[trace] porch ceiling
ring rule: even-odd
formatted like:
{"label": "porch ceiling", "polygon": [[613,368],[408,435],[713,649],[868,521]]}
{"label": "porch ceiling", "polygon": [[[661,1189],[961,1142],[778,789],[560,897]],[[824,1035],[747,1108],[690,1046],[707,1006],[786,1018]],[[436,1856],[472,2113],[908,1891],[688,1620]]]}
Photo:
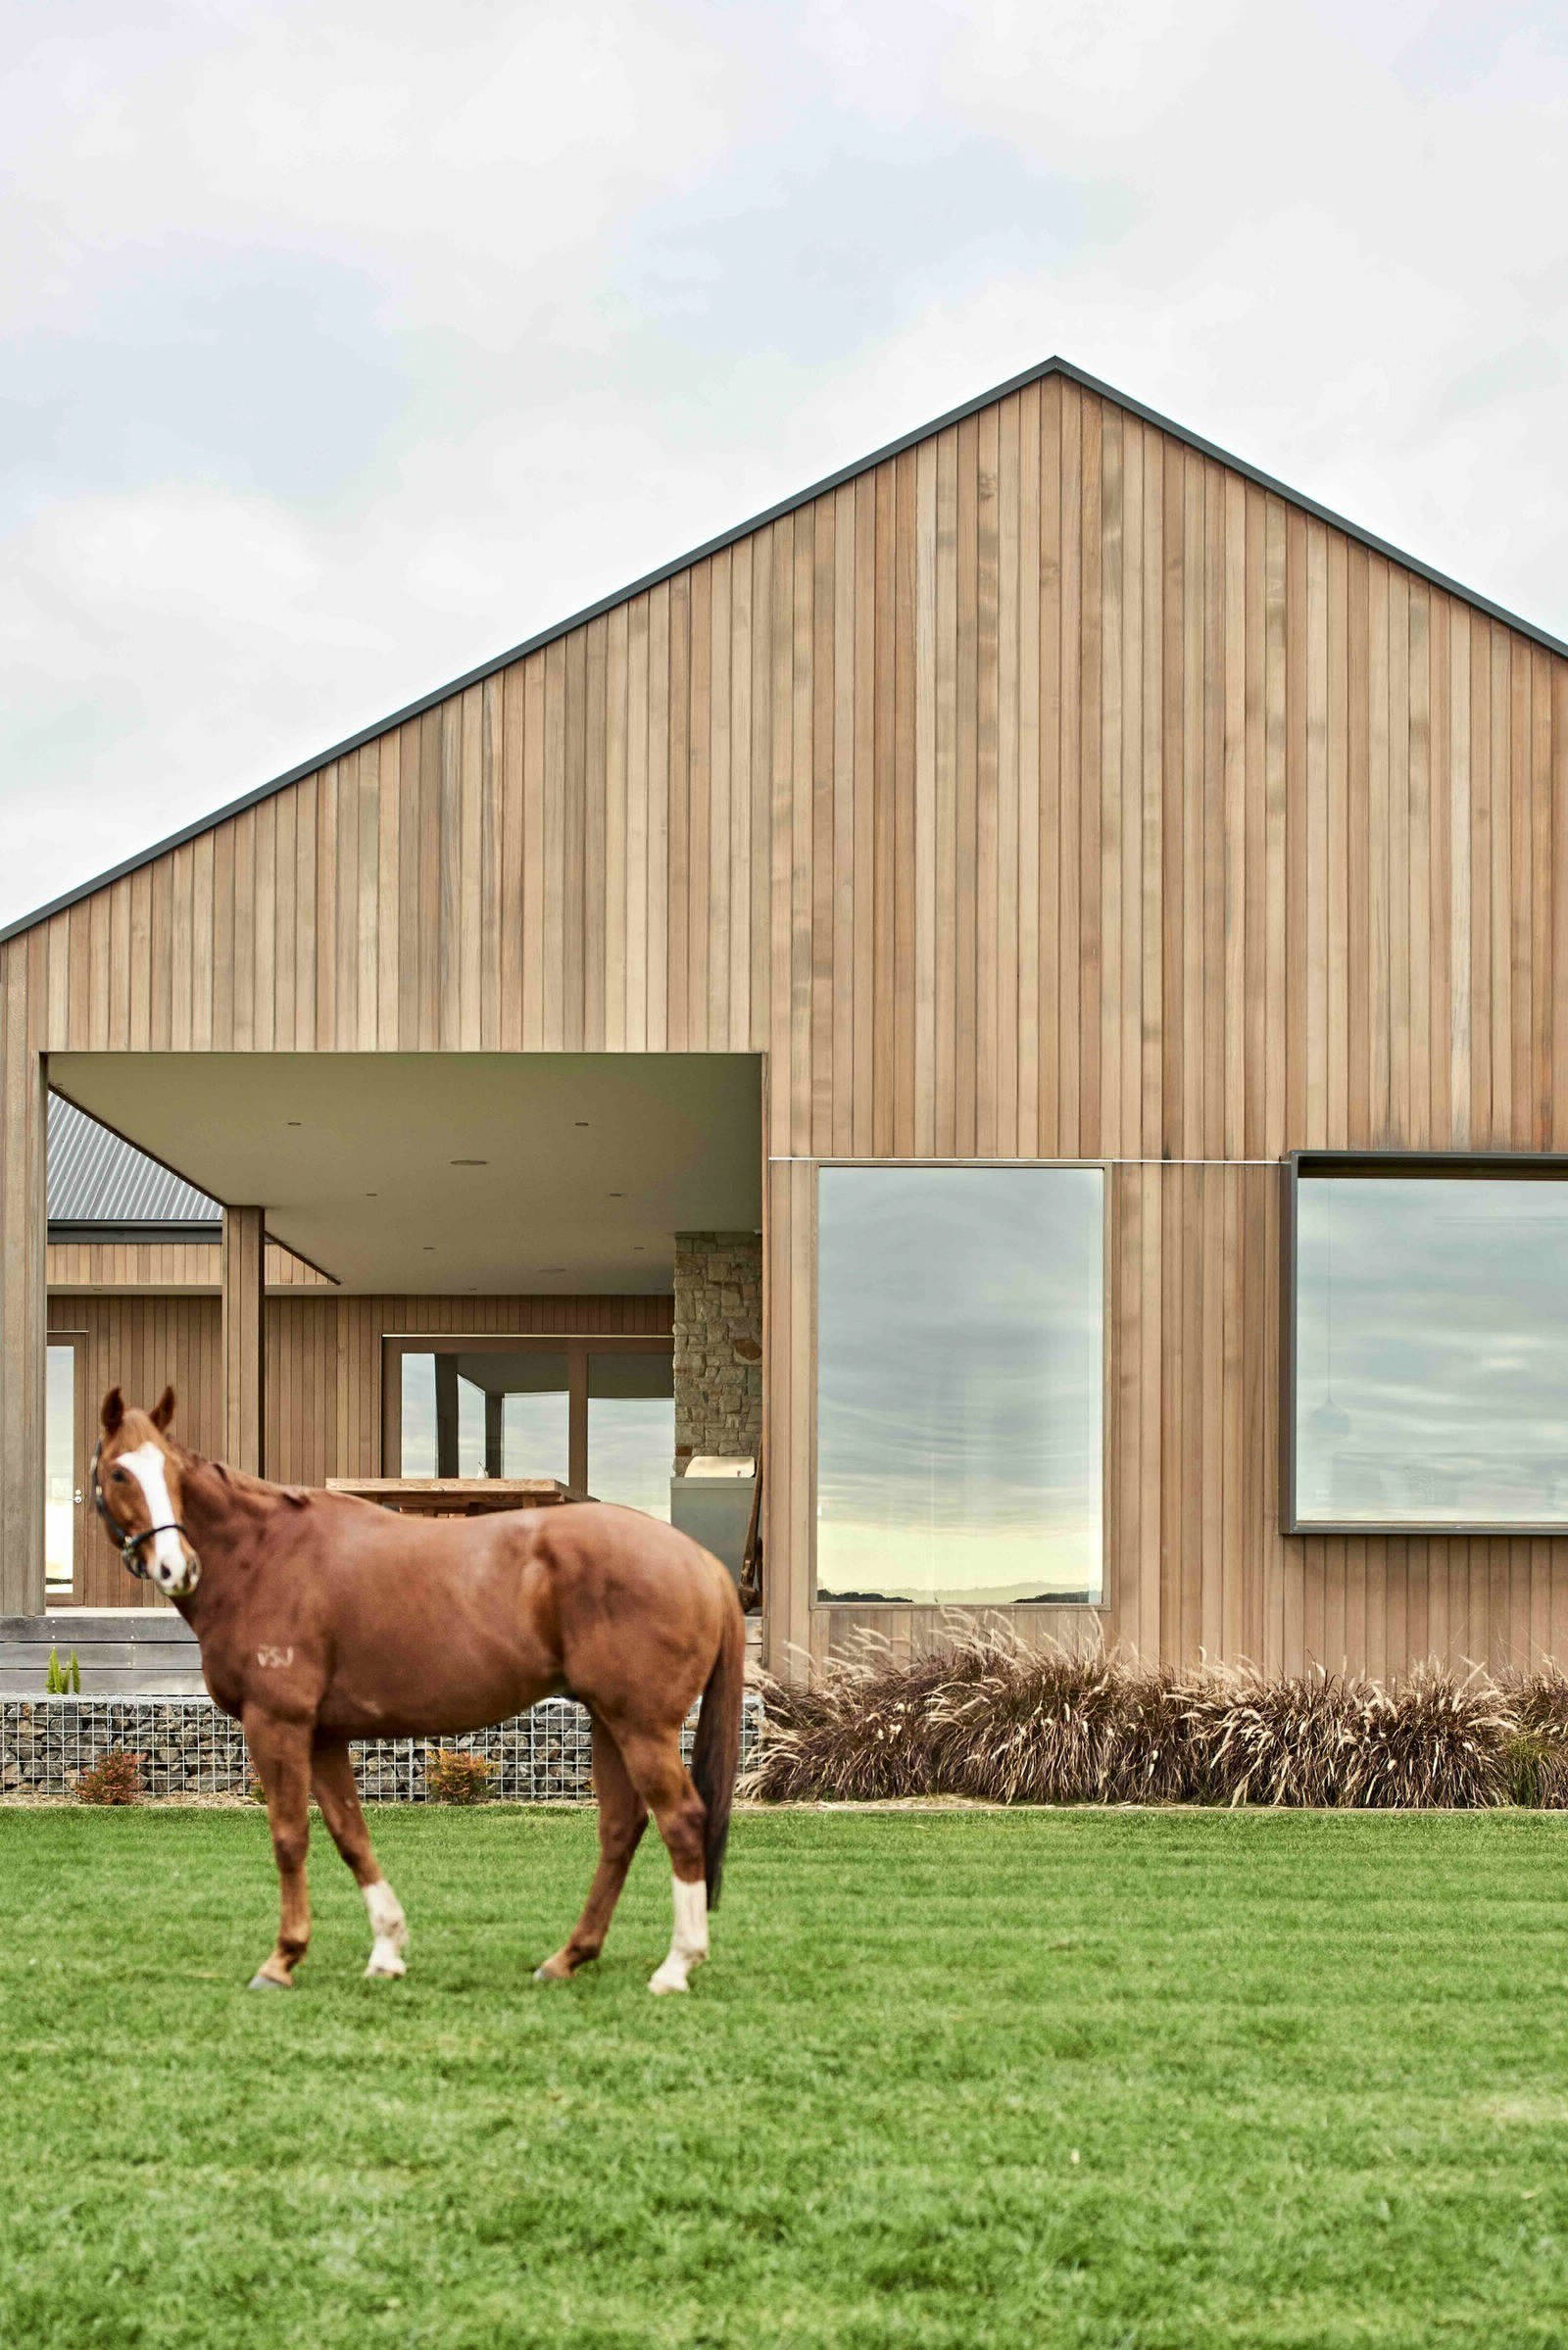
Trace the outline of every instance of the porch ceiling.
{"label": "porch ceiling", "polygon": [[755,1056],[719,1054],[63,1053],[50,1055],[49,1081],[69,1098],[223,1203],[263,1203],[271,1235],[358,1293],[661,1293],[671,1286],[674,1233],[694,1229],[757,1230],[760,1221],[760,1075]]}

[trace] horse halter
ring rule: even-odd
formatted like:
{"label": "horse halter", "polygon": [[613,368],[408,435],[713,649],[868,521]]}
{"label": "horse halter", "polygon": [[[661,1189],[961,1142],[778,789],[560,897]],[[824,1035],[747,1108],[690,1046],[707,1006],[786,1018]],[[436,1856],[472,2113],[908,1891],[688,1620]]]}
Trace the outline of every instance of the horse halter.
{"label": "horse halter", "polygon": [[123,1565],[132,1576],[144,1580],[149,1579],[148,1569],[140,1554],[140,1545],[162,1532],[174,1531],[193,1548],[187,1531],[179,1521],[169,1521],[162,1525],[154,1525],[136,1534],[125,1533],[115,1519],[103,1493],[99,1473],[103,1440],[101,1436],[95,1445],[90,1467],[91,1494],[93,1504],[121,1554]]}

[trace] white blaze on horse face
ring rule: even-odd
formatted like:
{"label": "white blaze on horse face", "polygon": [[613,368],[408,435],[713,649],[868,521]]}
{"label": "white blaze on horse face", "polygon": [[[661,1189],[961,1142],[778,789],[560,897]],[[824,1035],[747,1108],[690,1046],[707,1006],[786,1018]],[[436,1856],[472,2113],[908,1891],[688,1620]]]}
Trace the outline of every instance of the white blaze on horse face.
{"label": "white blaze on horse face", "polygon": [[383,1878],[363,1885],[363,1892],[372,1931],[373,1940],[372,1952],[366,1970],[368,1978],[396,1978],[406,1974],[406,1964],[401,1954],[407,1943],[408,1934],[405,1914],[390,1885]]}
{"label": "white blaze on horse face", "polygon": [[674,1927],[671,1948],[648,1985],[657,1994],[687,1990],[690,1972],[709,1956],[708,1902],[706,1881],[684,1882],[677,1878],[672,1880]]}
{"label": "white blaze on horse face", "polygon": [[195,1587],[194,1558],[172,1524],[175,1516],[168,1487],[162,1449],[150,1443],[120,1455],[119,1464],[134,1476],[141,1487],[150,1514],[151,1526],[164,1530],[140,1546],[144,1560],[150,1550],[155,1580],[169,1592],[178,1595]]}

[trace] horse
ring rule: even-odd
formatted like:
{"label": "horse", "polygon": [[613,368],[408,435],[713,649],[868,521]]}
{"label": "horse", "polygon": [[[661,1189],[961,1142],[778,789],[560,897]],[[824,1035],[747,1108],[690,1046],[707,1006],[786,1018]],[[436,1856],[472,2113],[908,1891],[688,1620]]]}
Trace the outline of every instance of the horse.
{"label": "horse", "polygon": [[[709,1917],[718,1898],[740,1744],[745,1654],[744,1615],[726,1568],[681,1532],[630,1509],[591,1502],[435,1521],[409,1518],[354,1496],[277,1485],[194,1454],[170,1437],[176,1399],[169,1388],[151,1412],[126,1406],[118,1386],[103,1398],[91,1496],[126,1565],[170,1597],[198,1639],[205,1682],[217,1705],[239,1720],[265,1793],[281,1896],[277,1940],[249,1987],[290,1988],[309,1945],[308,1809],[311,1792],[365,1899],[373,1940],[366,1976],[391,1980],[406,1974],[406,1913],[373,1855],[351,1768],[350,1739],[433,1737],[475,1730],[564,1692],[589,1709],[600,1859],[583,1910],[565,1942],[535,1970],[536,1983],[563,1983],[597,1957],[651,1811],[672,1864],[673,1940],[647,1986],[656,1994],[682,1993],[709,1951]],[[702,1695],[691,1772],[681,1759],[680,1728]]]}

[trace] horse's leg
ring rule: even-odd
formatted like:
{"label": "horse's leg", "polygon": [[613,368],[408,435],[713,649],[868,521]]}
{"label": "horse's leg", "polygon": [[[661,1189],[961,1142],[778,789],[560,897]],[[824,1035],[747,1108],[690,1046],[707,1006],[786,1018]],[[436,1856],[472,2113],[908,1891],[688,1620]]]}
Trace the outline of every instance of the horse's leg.
{"label": "horse's leg", "polygon": [[671,1947],[647,1986],[655,1993],[686,1991],[691,1971],[710,1955],[705,1852],[706,1808],[680,1756],[678,1728],[665,1733],[624,1732],[619,1744],[634,1787],[653,1814],[671,1860],[674,1921]]}
{"label": "horse's leg", "polygon": [[600,1861],[583,1910],[566,1943],[536,1970],[534,1981],[544,1983],[565,1980],[600,1953],[632,1858],[647,1825],[648,1809],[631,1782],[614,1738],[596,1715],[592,1722],[593,1776],[599,1806]]}
{"label": "horse's leg", "polygon": [[306,1865],[310,1773],[310,1725],[280,1720],[248,1706],[243,1721],[244,1735],[265,1790],[280,1891],[280,1922],[275,1947],[253,1979],[250,1988],[291,1987],[294,1971],[305,1955],[311,1934]]}
{"label": "horse's leg", "polygon": [[370,1978],[398,1978],[407,1973],[403,1954],[409,1934],[403,1908],[376,1862],[363,1814],[347,1745],[341,1742],[318,1743],[313,1750],[312,1776],[317,1801],[339,1853],[360,1886],[372,1927],[373,1946],[365,1974]]}

